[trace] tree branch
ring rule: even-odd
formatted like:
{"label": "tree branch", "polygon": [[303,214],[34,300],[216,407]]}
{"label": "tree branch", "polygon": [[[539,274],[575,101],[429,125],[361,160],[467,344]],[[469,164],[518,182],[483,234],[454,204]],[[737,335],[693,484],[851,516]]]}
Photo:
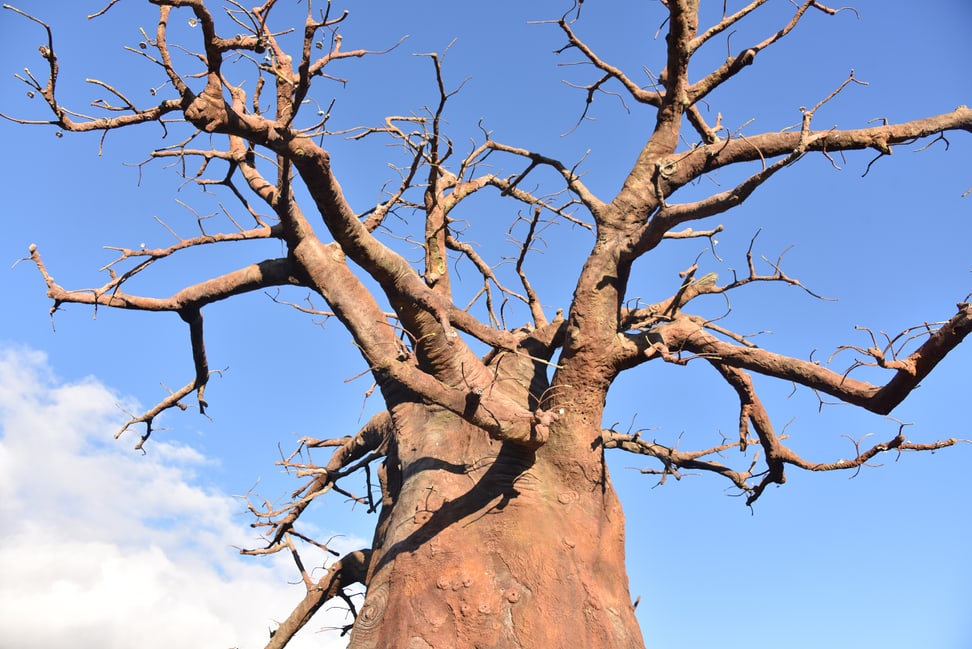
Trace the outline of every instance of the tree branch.
{"label": "tree branch", "polygon": [[291,502],[278,509],[257,510],[253,505],[247,505],[258,521],[253,525],[270,528],[267,548],[278,548],[287,534],[291,533],[297,521],[313,500],[331,490],[339,479],[352,473],[364,465],[352,466],[354,462],[367,455],[369,461],[385,455],[387,442],[394,434],[394,427],[389,413],[384,411],[373,416],[355,435],[337,440],[322,441],[308,438],[301,439],[297,450],[286,460],[281,463],[288,468],[296,468],[291,459],[305,448],[316,448],[330,446],[337,447],[324,467],[311,464],[300,465],[303,474],[313,473],[315,477],[293,493]]}
{"label": "tree branch", "polygon": [[806,150],[827,153],[871,148],[879,152],[886,152],[892,145],[906,143],[922,138],[952,130],[959,130],[972,133],[972,109],[962,105],[951,112],[911,121],[859,129],[813,131],[779,132],[736,138],[695,148],[679,158],[678,165],[667,178],[669,189],[673,191],[710,171],[736,163],[770,159],[791,154],[800,147],[801,140],[807,140]]}
{"label": "tree branch", "polygon": [[752,491],[747,481],[752,477],[752,465],[748,471],[736,471],[719,462],[701,459],[707,456],[720,454],[724,451],[741,446],[739,442],[732,442],[702,450],[686,452],[641,438],[640,433],[625,434],[612,430],[603,430],[602,435],[602,443],[606,449],[616,448],[633,453],[653,457],[662,463],[663,468],[659,471],[644,468],[641,473],[661,475],[659,484],[663,484],[669,475],[681,480],[681,470],[699,470],[718,474],[730,480],[734,486],[744,492]]}
{"label": "tree branch", "polygon": [[346,555],[329,566],[325,575],[312,586],[308,587],[303,599],[273,633],[265,649],[283,649],[298,631],[306,625],[317,611],[330,600],[342,595],[344,588],[356,583],[365,584],[371,558],[371,549],[361,549]]}
{"label": "tree branch", "polygon": [[[724,64],[688,88],[689,102],[696,103],[745,67],[752,64],[757,54],[789,34],[810,7],[816,8],[825,13],[833,15],[836,11],[825,6],[815,0],[808,0],[799,6],[793,18],[781,29],[761,42],[744,50],[735,56],[728,58]],[[754,2],[733,16],[695,38],[688,44],[689,56],[718,30],[724,29],[757,7],[762,2]]]}
{"label": "tree branch", "polygon": [[927,376],[936,365],[972,331],[972,304],[960,303],[956,314],[936,330],[930,331],[925,342],[905,358],[890,380],[882,386],[856,380],[823,367],[815,363],[780,355],[758,348],[736,346],[722,341],[705,331],[705,320],[692,316],[675,318],[671,323],[660,325],[653,330],[661,338],[668,349],[682,349],[717,360],[723,365],[744,369],[794,382],[835,397],[878,414],[888,414]]}

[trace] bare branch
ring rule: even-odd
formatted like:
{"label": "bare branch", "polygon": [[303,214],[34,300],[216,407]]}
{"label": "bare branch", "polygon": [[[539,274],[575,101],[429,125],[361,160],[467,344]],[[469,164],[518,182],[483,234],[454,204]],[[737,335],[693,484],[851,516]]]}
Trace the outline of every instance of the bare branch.
{"label": "bare branch", "polygon": [[577,48],[589,62],[607,74],[599,81],[588,89],[587,106],[592,102],[593,93],[608,79],[617,79],[631,95],[634,99],[640,103],[656,106],[661,105],[662,95],[657,92],[652,92],[643,90],[618,68],[604,61],[583,41],[576,35],[567,20],[562,17],[557,23],[568,38],[568,47]]}
{"label": "bare branch", "polygon": [[909,142],[926,137],[938,136],[947,131],[954,130],[972,131],[972,109],[965,106],[960,106],[952,112],[911,121],[859,129],[815,131],[786,132],[768,133],[720,142],[698,147],[678,159],[678,167],[667,178],[668,188],[672,191],[710,171],[735,163],[769,159],[789,155],[801,146],[801,141],[806,141],[805,151],[834,152],[872,148],[880,152],[890,146]]}
{"label": "bare branch", "polygon": [[[730,58],[721,66],[692,85],[688,90],[691,104],[697,102],[745,67],[752,64],[757,54],[784,37],[792,31],[808,9],[815,8],[825,13],[832,14],[837,12],[814,0],[808,0],[799,6],[795,14],[785,26],[766,39],[744,50],[735,56]],[[723,21],[713,29],[720,31],[737,21],[757,7],[762,2],[753,2],[735,15]],[[710,30],[690,41],[688,48],[689,55],[718,31]]]}
{"label": "bare branch", "polygon": [[[313,471],[303,471],[304,475],[311,474],[316,476],[292,494],[293,500],[280,508],[268,508],[261,510],[249,503],[248,508],[258,521],[254,526],[269,527],[267,549],[273,551],[278,549],[308,506],[317,498],[335,488],[338,480],[366,466],[370,462],[384,455],[387,443],[394,433],[392,420],[386,411],[374,416],[353,436],[335,440],[319,440],[308,438],[301,439],[297,451],[280,463],[287,468],[304,467]],[[336,447],[327,464],[321,468],[312,464],[302,466],[292,461],[305,448],[315,448]],[[364,457],[365,461],[357,465],[353,463]],[[246,554],[260,551],[246,550]]]}
{"label": "bare branch", "polygon": [[677,318],[670,323],[658,326],[655,330],[665,341],[670,349],[683,349],[717,359],[724,365],[746,369],[803,385],[879,414],[887,414],[902,401],[935,366],[972,331],[972,304],[960,303],[956,314],[936,330],[929,332],[927,339],[905,359],[888,382],[881,387],[845,376],[814,363],[780,355],[758,348],[739,347],[723,342],[705,332],[704,321],[694,317]]}
{"label": "bare branch", "polygon": [[568,187],[593,214],[597,215],[601,210],[603,203],[583,184],[573,168],[569,168],[559,161],[519,147],[514,147],[491,140],[486,143],[487,148],[491,150],[500,151],[527,158],[537,165],[545,165],[550,167],[560,174],[567,183]]}
{"label": "bare branch", "polygon": [[702,450],[686,452],[641,438],[640,433],[624,434],[611,430],[603,430],[602,435],[602,443],[606,449],[616,448],[633,453],[654,457],[662,463],[663,467],[660,471],[642,469],[642,473],[661,475],[660,484],[664,484],[666,478],[670,475],[681,480],[681,470],[695,470],[716,473],[730,480],[734,486],[744,492],[752,491],[747,481],[752,477],[752,467],[746,471],[736,471],[719,462],[701,459],[710,455],[718,455],[727,450],[741,446],[739,442],[729,442]]}
{"label": "bare branch", "polygon": [[197,380],[195,379],[175,392],[170,392],[170,395],[142,414],[137,416],[133,415],[115,434],[116,440],[133,425],[141,423],[145,424],[145,429],[136,445],[134,450],[142,450],[154,430],[153,426],[156,417],[173,407],[184,411],[188,407],[181,403],[182,399],[197,389]]}
{"label": "bare branch", "polygon": [[322,606],[335,597],[340,596],[345,588],[356,583],[365,584],[370,563],[371,549],[361,549],[346,555],[329,566],[327,572],[313,585],[308,586],[306,595],[303,599],[273,633],[265,649],[282,649]]}
{"label": "bare branch", "polygon": [[766,2],[766,0],[755,0],[733,14],[728,16],[724,14],[720,22],[707,29],[692,40],[691,49],[692,53],[713,37],[723,32],[730,27],[734,25]]}

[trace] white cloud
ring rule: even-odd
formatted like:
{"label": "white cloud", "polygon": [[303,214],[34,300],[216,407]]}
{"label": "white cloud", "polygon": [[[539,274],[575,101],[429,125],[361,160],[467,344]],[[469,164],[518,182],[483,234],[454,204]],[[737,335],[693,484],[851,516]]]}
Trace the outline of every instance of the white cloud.
{"label": "white cloud", "polygon": [[[252,544],[252,536],[238,500],[204,487],[199,475],[211,462],[189,446],[153,442],[152,452],[142,457],[111,437],[122,419],[117,396],[94,379],[65,384],[52,375],[44,354],[30,350],[0,349],[0,521],[0,620],[4,645],[26,649],[70,646],[74,649],[202,647],[263,647],[273,620],[285,617],[303,594],[303,588],[286,583],[297,576],[289,557],[243,558],[230,546]],[[320,615],[294,641],[290,647],[344,646],[343,640],[313,632],[329,623]]]}

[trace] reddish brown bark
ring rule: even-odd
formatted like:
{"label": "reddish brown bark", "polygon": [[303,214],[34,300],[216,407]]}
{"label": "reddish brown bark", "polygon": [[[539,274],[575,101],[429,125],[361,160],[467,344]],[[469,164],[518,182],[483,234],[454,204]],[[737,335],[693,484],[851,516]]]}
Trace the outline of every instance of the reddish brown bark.
{"label": "reddish brown bark", "polygon": [[376,536],[367,595],[352,633],[350,647],[493,647],[584,646],[641,647],[642,643],[628,591],[624,562],[624,517],[596,450],[564,467],[543,448],[535,452],[513,444],[494,441],[453,414],[417,404],[403,404],[393,410],[398,432],[389,455],[383,510]]}

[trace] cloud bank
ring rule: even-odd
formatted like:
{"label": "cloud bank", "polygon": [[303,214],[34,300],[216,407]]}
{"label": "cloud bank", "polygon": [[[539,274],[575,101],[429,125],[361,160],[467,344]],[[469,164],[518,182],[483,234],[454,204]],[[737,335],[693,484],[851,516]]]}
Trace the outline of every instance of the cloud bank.
{"label": "cloud bank", "polygon": [[[248,648],[265,646],[274,616],[282,620],[303,595],[303,586],[287,584],[297,576],[289,557],[257,558],[241,557],[231,545],[255,545],[239,501],[205,486],[204,473],[211,461],[189,447],[153,441],[151,453],[142,457],[111,437],[120,424],[119,396],[93,378],[68,384],[54,376],[43,353],[31,350],[0,349],[0,534],[0,629],[4,629],[2,645],[23,649],[67,647],[74,649],[169,649],[173,647]],[[329,619],[319,614],[290,647],[343,647],[346,641],[313,631],[345,620],[336,610]]]}

